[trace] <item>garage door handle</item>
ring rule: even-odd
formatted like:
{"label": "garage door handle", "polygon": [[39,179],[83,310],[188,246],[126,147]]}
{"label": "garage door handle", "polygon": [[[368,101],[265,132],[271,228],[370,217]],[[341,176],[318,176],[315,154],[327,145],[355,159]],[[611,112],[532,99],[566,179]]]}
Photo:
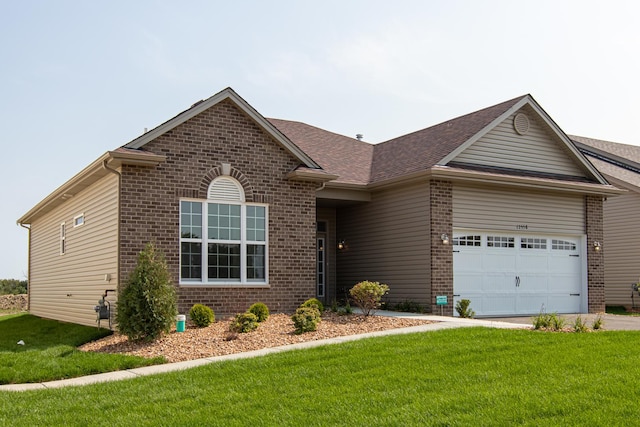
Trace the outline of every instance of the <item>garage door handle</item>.
{"label": "garage door handle", "polygon": [[520,285],[520,277],[518,276],[516,276],[516,287],[519,287]]}

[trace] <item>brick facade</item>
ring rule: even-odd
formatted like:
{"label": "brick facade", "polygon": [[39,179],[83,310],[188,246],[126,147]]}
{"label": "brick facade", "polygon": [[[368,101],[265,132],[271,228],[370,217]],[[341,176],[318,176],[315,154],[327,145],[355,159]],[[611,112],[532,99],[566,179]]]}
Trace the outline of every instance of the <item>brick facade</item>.
{"label": "brick facade", "polygon": [[231,164],[231,175],[243,185],[246,201],[269,204],[268,287],[255,287],[239,285],[234,287],[210,286],[178,286],[178,311],[185,314],[195,302],[211,306],[217,314],[232,314],[246,310],[253,302],[262,301],[273,311],[291,311],[306,299],[315,296],[315,228],[316,214],[315,183],[289,181],[285,176],[297,167],[300,163],[230,101],[226,100],[212,107],[145,145],[144,150],[166,156],[166,161],[156,167],[122,166],[120,202],[120,283],[125,283],[137,260],[137,255],[147,242],[154,241],[165,254],[174,283],[179,284],[179,202],[181,198],[206,199],[206,192],[210,182],[222,173],[221,164]]}
{"label": "brick facade", "polygon": [[[453,315],[453,254],[451,244],[444,244],[442,240],[442,234],[446,233],[452,240],[453,224],[453,187],[451,181],[433,180],[430,183],[430,230],[431,252],[431,311],[435,314]],[[437,295],[447,295],[447,305],[441,307],[436,305],[436,299]]]}
{"label": "brick facade", "polygon": [[[605,307],[604,261],[604,252],[607,246],[604,244],[603,221],[603,200],[601,196],[585,196],[586,219],[588,278],[588,313],[605,312]],[[601,245],[601,250],[595,251],[594,242],[599,242]]]}

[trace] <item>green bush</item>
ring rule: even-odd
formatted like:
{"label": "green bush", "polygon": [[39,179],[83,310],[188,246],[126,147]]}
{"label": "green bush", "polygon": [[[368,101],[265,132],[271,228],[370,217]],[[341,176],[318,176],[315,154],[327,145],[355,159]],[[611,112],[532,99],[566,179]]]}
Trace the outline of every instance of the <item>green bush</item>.
{"label": "green bush", "polygon": [[168,333],[174,323],[177,312],[176,305],[176,294],[175,289],[171,282],[170,275],[162,252],[156,248],[154,244],[148,243],[143,251],[139,253],[137,264],[126,285],[118,294],[117,312],[116,317],[119,331],[131,340],[153,340],[159,337],[164,333]]}
{"label": "green bush", "polygon": [[464,318],[472,318],[475,316],[475,312],[469,307],[471,302],[470,300],[466,299],[460,299],[456,304],[455,309],[459,316],[459,317]]}
{"label": "green bush", "polygon": [[9,295],[26,294],[27,292],[27,280],[22,281],[14,279],[2,279],[0,282],[0,295],[11,294]]}
{"label": "green bush", "polygon": [[208,326],[215,321],[215,316],[214,312],[211,308],[201,304],[196,304],[189,310],[189,316],[192,322],[197,326],[202,328]]}
{"label": "green bush", "polygon": [[575,332],[580,333],[584,332],[588,332],[589,330],[585,320],[583,319],[581,315],[578,315],[575,319],[573,324],[573,328]]}
{"label": "green bush", "polygon": [[320,311],[315,307],[299,307],[296,311],[294,315],[291,317],[294,323],[295,329],[295,334],[301,334],[307,332],[315,331],[317,329],[317,325],[321,319]]}
{"label": "green bush", "polygon": [[424,309],[419,303],[408,300],[402,301],[404,302],[397,303],[393,306],[393,310],[401,312],[420,313],[424,313]]}
{"label": "green bush", "polygon": [[255,314],[247,312],[243,313],[240,313],[236,315],[230,326],[230,331],[238,333],[246,333],[255,330],[258,326],[258,320]]}
{"label": "green bush", "polygon": [[249,313],[253,313],[256,317],[258,322],[260,323],[266,320],[269,316],[269,310],[265,303],[259,302],[255,303],[249,307],[248,311]]}
{"label": "green bush", "polygon": [[599,315],[593,320],[592,327],[592,328],[594,331],[602,329],[604,325],[604,321],[601,315]]}
{"label": "green bush", "polygon": [[317,308],[321,315],[324,311],[324,307],[323,303],[316,298],[312,298],[307,300],[300,305],[300,307],[313,307]]}
{"label": "green bush", "polygon": [[387,285],[377,282],[363,281],[351,288],[349,292],[352,299],[355,305],[360,308],[365,316],[369,316],[375,310],[380,307],[382,297],[388,292],[389,288]]}

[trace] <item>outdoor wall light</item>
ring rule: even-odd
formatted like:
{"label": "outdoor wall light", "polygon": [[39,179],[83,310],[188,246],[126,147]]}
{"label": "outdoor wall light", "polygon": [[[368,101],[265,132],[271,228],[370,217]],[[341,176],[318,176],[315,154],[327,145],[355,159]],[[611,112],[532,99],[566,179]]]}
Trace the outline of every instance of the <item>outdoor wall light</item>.
{"label": "outdoor wall light", "polygon": [[445,245],[449,244],[449,238],[448,234],[444,233],[441,236],[442,241]]}
{"label": "outdoor wall light", "polygon": [[595,251],[600,251],[602,246],[601,247],[601,243],[598,241],[594,241],[593,246]]}
{"label": "outdoor wall light", "polygon": [[346,243],[344,239],[340,239],[342,240],[339,240],[337,246],[338,250],[342,250],[346,248]]}

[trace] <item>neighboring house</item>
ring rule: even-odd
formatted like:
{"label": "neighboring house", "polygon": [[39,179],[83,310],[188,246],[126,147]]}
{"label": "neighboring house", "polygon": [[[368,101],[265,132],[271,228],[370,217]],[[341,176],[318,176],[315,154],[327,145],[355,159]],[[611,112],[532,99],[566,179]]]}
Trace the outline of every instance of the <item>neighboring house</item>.
{"label": "neighboring house", "polygon": [[[328,302],[345,297],[348,289],[360,280],[376,280],[390,285],[389,302],[413,301],[434,312],[452,314],[456,300],[467,298],[478,315],[511,315],[547,312],[592,312],[604,310],[604,273],[602,255],[602,199],[621,193],[604,179],[529,94],[381,144],[374,145],[297,122],[264,118],[229,87],[119,148],[106,153],[17,220],[29,228],[30,311],[35,315],[86,324],[95,324],[94,305],[104,290],[123,287],[144,245],[152,240],[163,250],[178,290],[179,311],[185,313],[195,302],[211,306],[218,314],[244,311],[252,302],[263,301],[274,311],[290,311],[307,298],[316,296]],[[438,306],[437,297],[446,297],[446,305]]]}
{"label": "neighboring house", "polygon": [[570,136],[577,146],[606,178],[610,183],[627,191],[620,196],[608,199],[604,202],[604,233],[606,244],[604,249],[606,304],[629,306],[633,304],[640,305],[640,297],[636,291],[632,302],[632,285],[640,282],[640,228],[638,219],[640,212],[640,147],[576,136]]}

